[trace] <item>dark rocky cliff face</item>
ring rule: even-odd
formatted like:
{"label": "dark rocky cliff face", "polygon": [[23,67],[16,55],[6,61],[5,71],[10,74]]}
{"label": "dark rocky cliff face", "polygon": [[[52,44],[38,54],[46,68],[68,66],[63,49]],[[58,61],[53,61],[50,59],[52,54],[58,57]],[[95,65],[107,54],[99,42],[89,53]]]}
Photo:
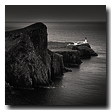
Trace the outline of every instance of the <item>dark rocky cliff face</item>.
{"label": "dark rocky cliff face", "polygon": [[63,61],[65,66],[68,67],[74,67],[79,66],[82,62],[80,59],[80,52],[77,50],[73,50],[75,51],[56,51],[56,53],[58,53],[62,55],[63,57]]}
{"label": "dark rocky cliff face", "polygon": [[49,49],[47,50],[49,55],[50,55],[51,61],[50,59],[51,63],[51,78],[57,77],[61,77],[63,75],[63,71],[65,67],[64,66],[63,60],[63,56],[57,53],[55,53],[51,51]]}
{"label": "dark rocky cliff face", "polygon": [[80,57],[81,59],[84,58],[82,59],[87,58],[91,58],[91,56],[98,56],[98,55],[92,48],[91,50],[91,45],[90,47],[89,43],[85,44],[79,45],[78,46],[74,46],[73,45],[72,50],[78,50],[80,53]]}
{"label": "dark rocky cliff face", "polygon": [[[37,23],[24,28],[19,30],[11,31],[5,33],[6,37],[6,46],[5,69],[6,73],[5,74],[6,82],[10,84],[11,86],[20,87],[35,87],[43,85],[49,85],[52,77],[59,76],[63,75],[62,68],[63,70],[62,56],[58,55],[54,53],[50,54],[51,53],[47,51],[47,27],[42,23]],[[56,65],[58,66],[55,66]]]}
{"label": "dark rocky cliff face", "polygon": [[26,35],[27,33],[30,37],[30,41],[31,40],[35,49],[36,55],[40,55],[42,59],[43,62],[46,63],[46,59],[47,45],[47,27],[41,23],[36,23],[32,25],[25,28],[26,32]]}

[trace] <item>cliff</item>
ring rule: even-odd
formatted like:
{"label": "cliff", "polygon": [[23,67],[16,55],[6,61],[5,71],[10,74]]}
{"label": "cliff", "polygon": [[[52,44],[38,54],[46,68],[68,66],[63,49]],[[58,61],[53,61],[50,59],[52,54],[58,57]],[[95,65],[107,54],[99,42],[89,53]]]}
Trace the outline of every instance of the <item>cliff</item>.
{"label": "cliff", "polygon": [[[73,43],[69,42],[48,42],[48,48],[55,53],[61,54],[63,56],[63,60],[64,66],[69,67],[80,67],[78,66],[82,63],[81,59],[84,59],[91,58],[91,56],[98,56],[98,55],[91,47],[89,43],[86,43],[74,46]],[[68,45],[68,44],[72,44],[73,45]]]}
{"label": "cliff", "polygon": [[98,54],[93,50],[89,44],[88,42],[87,44],[85,44],[74,46],[73,45],[72,50],[78,50],[80,53],[80,57],[81,59],[84,58],[82,59],[87,58],[91,58],[91,56],[98,56]]}
{"label": "cliff", "polygon": [[5,53],[5,78],[7,84],[8,82],[11,86],[18,87],[35,87],[43,85],[49,85],[52,81],[52,77],[62,76],[63,74],[63,60],[61,55],[53,53],[54,52],[49,52],[49,50],[47,50],[47,27],[42,23],[36,23],[29,26],[18,30],[10,31],[6,32],[5,35],[6,36],[5,41],[6,44],[5,49],[6,50]]}
{"label": "cliff", "polygon": [[57,77],[61,77],[63,75],[64,65],[63,60],[63,56],[57,53],[55,53],[51,51],[49,49],[47,50],[49,55],[50,55],[51,61],[51,78]]}
{"label": "cliff", "polygon": [[79,51],[77,50],[59,50],[61,51],[57,50],[59,51],[52,51],[54,52],[62,55],[63,57],[64,66],[69,67],[78,67],[82,62],[80,58],[80,54],[81,55]]}
{"label": "cliff", "polygon": [[[12,31],[7,31],[5,34],[5,78],[6,84],[9,84],[10,86],[19,87],[35,87],[49,85],[52,83],[53,78],[60,77],[62,76],[64,72],[71,71],[65,67],[77,67],[82,63],[81,58],[89,58],[92,56],[97,56],[97,53],[95,53],[89,44],[85,44],[81,45],[73,46],[71,48],[67,49],[67,42],[63,43],[64,42],[47,42],[47,26],[42,23],[36,23],[27,27],[20,29]],[[54,49],[58,49],[56,51],[52,50]]]}

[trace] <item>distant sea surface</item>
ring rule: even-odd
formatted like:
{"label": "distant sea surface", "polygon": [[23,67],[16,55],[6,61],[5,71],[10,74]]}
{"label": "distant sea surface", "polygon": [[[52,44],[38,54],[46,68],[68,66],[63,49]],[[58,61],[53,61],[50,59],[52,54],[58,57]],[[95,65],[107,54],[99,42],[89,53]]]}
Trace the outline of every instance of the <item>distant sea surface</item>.
{"label": "distant sea surface", "polygon": [[[107,88],[106,67],[106,22],[62,22],[60,23],[45,23],[48,29],[47,28],[48,34],[48,41],[65,42],[72,41],[70,42],[76,41],[80,41],[84,40],[85,37],[87,37],[89,43],[94,51],[98,53],[98,56],[94,57],[91,57],[91,59],[82,60],[83,63],[81,64],[79,68],[71,68],[73,72],[69,72],[65,73],[63,77],[54,81],[55,83],[55,87],[51,88],[39,88],[35,90],[20,90],[14,93],[16,94],[11,96],[12,102],[9,103],[16,104],[24,104],[45,105],[67,105],[82,106],[80,105],[87,106],[103,106],[106,104]],[[22,28],[31,24],[32,23],[5,23],[5,29],[6,31],[11,30]]]}

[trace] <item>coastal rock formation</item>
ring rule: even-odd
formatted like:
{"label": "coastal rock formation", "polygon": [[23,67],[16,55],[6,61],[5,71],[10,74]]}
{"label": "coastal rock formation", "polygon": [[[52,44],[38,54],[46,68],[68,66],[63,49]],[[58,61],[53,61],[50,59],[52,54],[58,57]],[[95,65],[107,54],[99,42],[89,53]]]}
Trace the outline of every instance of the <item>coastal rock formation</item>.
{"label": "coastal rock formation", "polygon": [[52,81],[52,79],[50,78],[57,76],[62,76],[63,74],[62,68],[63,70],[63,65],[62,56],[54,53],[50,54],[47,49],[47,27],[42,23],[36,23],[34,24],[29,26],[25,28],[13,31],[10,31],[5,33],[6,37],[6,45],[5,70],[6,68],[5,77],[6,82],[15,87],[35,87],[43,85],[49,85]]}
{"label": "coastal rock formation", "polygon": [[[62,76],[64,72],[71,71],[65,67],[78,67],[82,62],[81,63],[81,58],[89,58],[92,56],[97,56],[97,55],[91,48],[89,44],[74,46],[70,49],[69,50],[65,47],[67,46],[66,43],[55,42],[55,44],[53,44],[53,42],[48,43],[51,45],[48,45],[47,38],[47,26],[42,23],[36,23],[27,27],[20,29],[12,31],[7,31],[5,34],[5,44],[6,42],[5,49],[5,74],[5,78],[6,84],[10,84],[10,86],[19,87],[26,87],[30,88],[31,87],[35,87],[49,85],[52,83],[53,78],[60,77]],[[52,50],[54,46],[57,50],[55,51],[50,50],[52,47]],[[58,48],[61,47],[61,48],[58,52]],[[48,46],[49,49],[47,49],[47,44]]]}
{"label": "coastal rock formation", "polygon": [[80,52],[77,50],[73,50],[75,51],[56,51],[56,53],[58,53],[62,55],[63,55],[63,61],[65,66],[67,67],[71,67],[78,66],[82,63],[80,59]]}
{"label": "coastal rock formation", "polygon": [[98,56],[98,55],[92,48],[91,50],[91,45],[90,47],[89,43],[85,44],[83,44],[75,46],[72,47],[72,50],[76,50],[80,51],[80,57],[83,58],[91,58],[91,56]]}
{"label": "coastal rock formation", "polygon": [[86,46],[90,48],[92,47],[88,44],[90,43],[84,43],[86,44],[77,45],[77,47],[84,46]]}
{"label": "coastal rock formation", "polygon": [[[69,67],[74,66],[72,67],[79,66],[81,63],[81,59],[91,58],[91,56],[98,56],[98,55],[91,47],[89,43],[82,43],[81,41],[81,44],[76,45],[75,46],[73,42],[48,42],[48,48],[52,50],[50,51],[56,52],[54,53],[58,53],[62,55],[63,55],[63,57],[64,65]],[[74,51],[76,52],[73,52]]]}
{"label": "coastal rock formation", "polygon": [[82,57],[83,55],[83,57],[87,55],[92,56],[98,56],[96,52],[94,52],[94,50],[86,46],[79,46],[78,48],[80,49],[81,55]]}
{"label": "coastal rock formation", "polygon": [[51,51],[48,49],[48,54],[50,55],[51,61],[51,78],[57,77],[61,77],[63,74],[64,65],[63,62],[63,56],[57,53],[55,53]]}

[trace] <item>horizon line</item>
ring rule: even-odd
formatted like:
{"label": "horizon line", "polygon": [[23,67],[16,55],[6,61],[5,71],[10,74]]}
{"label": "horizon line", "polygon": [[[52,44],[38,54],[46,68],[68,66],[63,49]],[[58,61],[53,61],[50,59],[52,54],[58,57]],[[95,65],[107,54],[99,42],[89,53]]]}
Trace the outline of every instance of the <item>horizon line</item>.
{"label": "horizon line", "polygon": [[105,21],[5,21],[5,23],[34,23],[39,22],[48,23],[52,23],[59,22],[57,23],[62,22],[60,23],[65,22],[107,22]]}

